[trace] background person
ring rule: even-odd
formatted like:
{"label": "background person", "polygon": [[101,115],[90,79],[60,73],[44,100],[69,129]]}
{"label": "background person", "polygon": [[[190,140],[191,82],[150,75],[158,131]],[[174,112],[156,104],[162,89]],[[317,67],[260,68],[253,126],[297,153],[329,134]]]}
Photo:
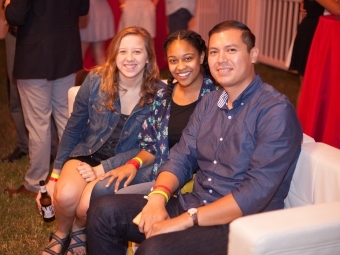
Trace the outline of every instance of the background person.
{"label": "background person", "polygon": [[106,59],[105,52],[105,42],[109,39],[113,38],[114,34],[115,34],[113,14],[107,0],[90,0],[90,6],[88,15],[80,18],[80,33],[81,39],[82,53],[83,59],[89,47],[91,47],[91,51],[95,61],[95,65],[103,65]]}
{"label": "background person", "polygon": [[318,22],[320,16],[324,14],[325,9],[331,13],[335,15],[340,15],[340,2],[336,2],[335,0],[303,0],[301,3],[301,8],[300,8],[303,19],[302,20],[298,27],[297,34],[294,43],[292,55],[289,70],[296,70],[300,77],[300,89],[298,95],[297,104],[298,104],[307,62],[310,49],[314,35]]}
{"label": "background person", "polygon": [[24,116],[25,124],[29,134],[29,154],[30,162],[25,177],[25,182],[19,189],[6,189],[10,195],[17,193],[29,193],[36,194],[39,190],[39,181],[47,178],[49,172],[51,148],[51,114],[56,124],[59,140],[62,135],[68,118],[67,93],[70,87],[74,87],[76,72],[82,68],[82,61],[78,21],[79,16],[88,14],[89,0],[70,0],[52,1],[36,0],[33,5],[31,0],[5,0],[5,18],[10,25],[18,27],[13,73],[13,77],[16,78]]}
{"label": "background person", "polygon": [[179,30],[184,30],[188,29],[189,23],[189,22],[193,17],[195,14],[196,4],[196,0],[166,0],[166,14],[168,18],[168,23],[169,33],[171,34],[176,31]]}

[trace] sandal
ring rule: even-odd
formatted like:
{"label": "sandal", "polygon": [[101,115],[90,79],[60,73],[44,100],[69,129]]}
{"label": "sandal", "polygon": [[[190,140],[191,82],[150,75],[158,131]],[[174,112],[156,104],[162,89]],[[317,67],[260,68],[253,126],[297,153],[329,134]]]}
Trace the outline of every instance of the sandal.
{"label": "sandal", "polygon": [[84,229],[73,232],[71,232],[70,237],[70,238],[75,240],[76,242],[76,243],[69,245],[68,249],[66,251],[66,255],[69,251],[71,254],[75,254],[74,253],[73,249],[79,247],[85,247],[85,250],[87,250],[86,241],[81,240],[81,239],[77,236],[82,234],[86,235],[86,228],[84,228]]}
{"label": "sandal", "polygon": [[[70,236],[68,236],[62,239],[53,233],[50,233],[49,239],[50,243],[53,238],[55,241],[44,248],[44,252],[47,252],[48,254],[55,255],[63,255],[65,250],[68,246],[70,242]],[[54,251],[50,249],[56,245],[61,245],[62,248],[60,253],[54,252],[56,251]]]}

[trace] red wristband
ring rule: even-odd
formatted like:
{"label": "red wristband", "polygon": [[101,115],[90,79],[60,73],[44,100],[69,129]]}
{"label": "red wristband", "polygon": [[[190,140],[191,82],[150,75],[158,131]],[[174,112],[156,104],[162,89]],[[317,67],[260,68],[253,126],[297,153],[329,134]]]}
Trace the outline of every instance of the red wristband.
{"label": "red wristband", "polygon": [[157,188],[162,188],[169,192],[169,194],[170,196],[172,192],[171,192],[170,188],[166,187],[168,186],[161,185],[157,185],[153,187],[153,191],[154,190]]}
{"label": "red wristband", "polygon": [[58,179],[51,177],[48,179],[51,181],[57,182],[58,180]]}
{"label": "red wristband", "polygon": [[135,160],[136,159],[132,159],[126,162],[128,163],[125,164],[131,164],[135,166],[137,170],[140,168],[140,164],[139,161]]}

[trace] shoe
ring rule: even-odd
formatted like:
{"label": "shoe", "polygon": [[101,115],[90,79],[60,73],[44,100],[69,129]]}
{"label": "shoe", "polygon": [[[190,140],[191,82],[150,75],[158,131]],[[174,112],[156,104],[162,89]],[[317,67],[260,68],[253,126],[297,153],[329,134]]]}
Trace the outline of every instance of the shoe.
{"label": "shoe", "polygon": [[79,247],[85,247],[85,250],[87,250],[86,241],[81,240],[81,239],[77,236],[82,234],[86,235],[86,228],[83,229],[78,231],[72,232],[71,231],[70,238],[75,240],[77,242],[72,244],[71,244],[66,251],[66,255],[69,251],[71,254],[75,254],[74,253],[73,249]]}
{"label": "shoe", "polygon": [[[51,240],[54,239],[55,241],[44,248],[44,252],[45,252],[52,255],[64,255],[65,251],[68,246],[70,242],[70,236],[68,236],[62,239],[53,233],[50,233],[49,239],[51,243]],[[58,253],[50,249],[56,245],[61,245],[62,248],[61,249],[60,253]]]}
{"label": "shoe", "polygon": [[8,192],[10,198],[12,198],[14,194],[23,194],[36,197],[38,193],[28,190],[24,185],[22,185],[17,189],[8,188],[3,191]]}
{"label": "shoe", "polygon": [[17,160],[28,154],[24,152],[18,147],[12,152],[12,153],[3,158],[2,159],[3,162],[8,162],[13,163],[14,160]]}

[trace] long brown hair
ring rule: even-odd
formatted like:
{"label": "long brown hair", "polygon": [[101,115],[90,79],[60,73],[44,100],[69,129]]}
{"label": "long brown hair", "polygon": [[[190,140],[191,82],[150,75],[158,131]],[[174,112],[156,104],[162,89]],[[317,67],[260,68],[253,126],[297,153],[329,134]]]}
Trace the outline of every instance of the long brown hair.
{"label": "long brown hair", "polygon": [[107,59],[104,65],[95,67],[94,71],[101,76],[101,81],[100,92],[106,108],[111,111],[115,111],[114,102],[118,99],[120,90],[119,83],[119,70],[116,64],[116,59],[122,38],[128,35],[136,35],[141,37],[145,43],[145,48],[148,55],[148,62],[144,68],[143,81],[140,94],[142,95],[139,103],[142,107],[146,104],[151,104],[157,89],[157,83],[160,79],[158,65],[157,67],[156,57],[154,49],[153,40],[148,32],[144,28],[138,27],[129,27],[119,32],[112,40],[107,51]]}

